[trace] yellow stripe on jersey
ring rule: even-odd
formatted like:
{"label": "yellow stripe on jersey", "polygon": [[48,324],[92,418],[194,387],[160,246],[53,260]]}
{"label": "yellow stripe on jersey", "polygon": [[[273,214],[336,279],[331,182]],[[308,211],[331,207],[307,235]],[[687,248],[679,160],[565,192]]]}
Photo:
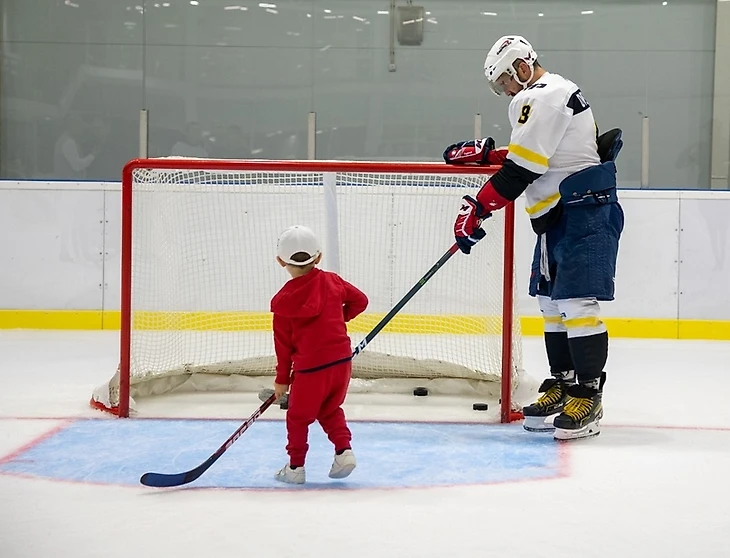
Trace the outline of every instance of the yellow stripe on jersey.
{"label": "yellow stripe on jersey", "polygon": [[529,215],[533,215],[543,210],[543,209],[550,208],[555,205],[555,203],[559,201],[560,197],[560,193],[559,192],[547,198],[538,202],[532,206],[526,207],[526,211]]}
{"label": "yellow stripe on jersey", "polygon": [[516,144],[509,144],[508,149],[509,152],[527,161],[548,168],[548,158],[536,152]]}
{"label": "yellow stripe on jersey", "polygon": [[557,324],[562,323],[563,320],[561,315],[556,316],[550,315],[543,315],[544,321],[545,323],[550,324]]}

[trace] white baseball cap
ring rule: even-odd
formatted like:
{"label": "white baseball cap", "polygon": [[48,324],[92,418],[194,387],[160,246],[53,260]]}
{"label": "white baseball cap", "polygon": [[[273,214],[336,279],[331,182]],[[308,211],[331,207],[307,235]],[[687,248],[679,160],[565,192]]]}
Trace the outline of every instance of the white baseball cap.
{"label": "white baseball cap", "polygon": [[[304,266],[312,263],[321,252],[320,244],[316,236],[312,230],[305,226],[299,225],[295,225],[286,229],[279,237],[277,248],[277,254],[280,259],[286,263],[297,266]],[[292,256],[298,253],[304,253],[310,255],[309,259],[302,261],[296,261],[292,259]]]}

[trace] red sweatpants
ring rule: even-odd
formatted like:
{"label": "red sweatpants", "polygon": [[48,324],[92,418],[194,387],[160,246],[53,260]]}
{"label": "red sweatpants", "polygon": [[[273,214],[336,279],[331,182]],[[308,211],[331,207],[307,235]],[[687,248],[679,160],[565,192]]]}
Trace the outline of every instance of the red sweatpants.
{"label": "red sweatpants", "polygon": [[351,375],[351,361],[336,366],[312,373],[295,374],[290,388],[288,409],[286,419],[288,442],[286,449],[289,455],[291,466],[303,466],[309,446],[307,442],[309,426],[317,420],[337,451],[350,448],[351,433],[347,425],[344,412],[341,407],[345,399]]}

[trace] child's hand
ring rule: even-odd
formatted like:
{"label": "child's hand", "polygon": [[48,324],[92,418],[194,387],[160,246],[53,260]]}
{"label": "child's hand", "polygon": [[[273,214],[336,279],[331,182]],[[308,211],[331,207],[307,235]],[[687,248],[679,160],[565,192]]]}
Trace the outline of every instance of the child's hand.
{"label": "child's hand", "polygon": [[276,396],[276,400],[280,399],[281,397],[287,393],[289,385],[283,384],[274,383],[274,392]]}

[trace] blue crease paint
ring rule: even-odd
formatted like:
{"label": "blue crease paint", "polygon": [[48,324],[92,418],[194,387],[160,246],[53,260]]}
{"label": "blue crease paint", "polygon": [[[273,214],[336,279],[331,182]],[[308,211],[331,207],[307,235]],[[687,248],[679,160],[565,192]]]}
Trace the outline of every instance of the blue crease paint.
{"label": "blue crease paint", "polygon": [[[316,423],[310,428],[309,449],[306,466],[307,482],[301,489],[356,489],[429,487],[496,483],[558,477],[564,473],[560,448],[550,435],[529,434],[517,426],[404,422],[350,422],[358,466],[349,478],[337,482],[326,477],[333,458],[333,447]],[[192,420],[147,419],[143,420],[78,420],[0,464],[0,472],[64,481],[139,486],[139,476],[148,471],[172,473],[190,469],[205,460],[241,423],[234,420]],[[190,487],[253,489],[293,488],[273,480],[273,474],[287,462],[285,425],[283,421],[263,421],[256,424],[222,456],[218,462]]]}

